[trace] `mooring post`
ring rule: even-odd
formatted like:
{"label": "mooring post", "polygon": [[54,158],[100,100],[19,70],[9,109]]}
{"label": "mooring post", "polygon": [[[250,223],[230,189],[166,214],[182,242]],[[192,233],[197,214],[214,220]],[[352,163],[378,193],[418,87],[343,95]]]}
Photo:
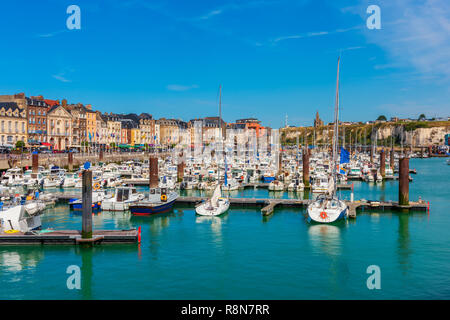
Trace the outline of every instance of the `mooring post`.
{"label": "mooring post", "polygon": [[282,152],[280,149],[278,157],[278,174],[279,176],[282,172]]}
{"label": "mooring post", "polygon": [[68,169],[70,172],[73,171],[73,153],[70,151],[69,150],[68,157]]}
{"label": "mooring post", "polygon": [[88,169],[85,169],[82,174],[82,233],[82,238],[86,239],[92,238],[92,171]]}
{"label": "mooring post", "polygon": [[178,181],[176,182],[182,182],[184,176],[184,172],[185,164],[184,162],[180,162],[179,164],[178,162],[177,169],[177,179]]}
{"label": "mooring post", "polygon": [[404,157],[399,160],[399,205],[409,205],[409,158],[405,157]]}
{"label": "mooring post", "polygon": [[38,172],[39,160],[39,154],[37,152],[33,152],[32,157],[32,173],[33,173],[37,174]]}
{"label": "mooring post", "polygon": [[354,202],[354,185],[352,182],[351,190],[350,201],[353,202]]}
{"label": "mooring post", "polygon": [[380,153],[380,173],[383,178],[385,178],[385,152],[383,148]]}
{"label": "mooring post", "polygon": [[392,170],[394,170],[395,160],[395,155],[394,148],[392,148],[390,154],[390,166]]}
{"label": "mooring post", "polygon": [[157,188],[159,184],[158,173],[158,158],[154,157],[150,157],[149,162],[149,184],[150,188]]}
{"label": "mooring post", "polygon": [[99,154],[99,161],[102,162],[103,160],[103,149],[100,149]]}
{"label": "mooring post", "polygon": [[303,180],[304,186],[309,188],[310,184],[309,183],[309,154],[308,149],[304,149],[302,153],[303,171]]}

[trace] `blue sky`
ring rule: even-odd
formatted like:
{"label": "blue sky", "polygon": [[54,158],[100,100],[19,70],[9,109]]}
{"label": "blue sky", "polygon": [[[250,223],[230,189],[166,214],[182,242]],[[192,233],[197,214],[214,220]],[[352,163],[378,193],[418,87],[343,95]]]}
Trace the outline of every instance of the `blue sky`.
{"label": "blue sky", "polygon": [[[0,94],[24,92],[29,96],[41,94],[50,99],[66,99],[72,103],[82,102],[104,112],[148,112],[157,117],[173,117],[187,120],[197,117],[217,115],[218,84],[223,84],[223,117],[227,122],[244,117],[257,117],[265,124],[276,128],[284,125],[286,113],[290,125],[311,125],[317,109],[325,121],[332,121],[335,89],[337,56],[341,53],[341,119],[348,121],[371,120],[379,115],[415,117],[424,112],[427,116],[450,116],[450,2],[446,0],[420,1],[322,1],[318,0],[180,1],[108,0],[101,1],[59,0],[16,1],[0,4],[1,67]],[[381,7],[381,30],[369,30],[366,26],[366,9],[371,3]],[[67,6],[77,4],[81,10],[81,30],[66,29]]]}

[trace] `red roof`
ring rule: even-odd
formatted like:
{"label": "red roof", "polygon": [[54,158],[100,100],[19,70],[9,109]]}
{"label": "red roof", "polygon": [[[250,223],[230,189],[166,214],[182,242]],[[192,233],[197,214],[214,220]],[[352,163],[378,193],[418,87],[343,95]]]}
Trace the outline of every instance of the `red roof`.
{"label": "red roof", "polygon": [[59,105],[59,102],[56,100],[44,99],[45,102],[51,107],[58,105]]}

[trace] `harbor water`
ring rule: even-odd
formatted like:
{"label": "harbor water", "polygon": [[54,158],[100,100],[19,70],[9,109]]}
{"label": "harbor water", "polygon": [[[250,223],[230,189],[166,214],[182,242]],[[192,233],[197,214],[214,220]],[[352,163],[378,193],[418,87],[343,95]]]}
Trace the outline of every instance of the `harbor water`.
{"label": "harbor water", "polygon": [[[410,159],[410,167],[418,169],[410,185],[410,200],[415,201],[420,197],[431,204],[430,212],[403,213],[383,211],[359,212],[357,217],[334,225],[309,224],[305,209],[277,208],[272,216],[262,218],[260,208],[231,208],[223,217],[198,217],[193,208],[176,205],[173,212],[147,217],[136,217],[126,213],[102,212],[93,216],[94,229],[115,229],[142,228],[142,241],[140,245],[102,245],[86,248],[69,245],[41,246],[0,246],[0,299],[450,299],[450,237],[449,190],[450,168],[443,158]],[[81,215],[70,211],[67,204],[58,204],[55,208],[47,209],[42,218],[43,228],[66,229],[81,229]],[[398,181],[388,181],[380,185],[354,181],[355,199],[396,201],[398,196]],[[269,192],[265,189],[247,189],[231,195],[238,197],[294,197],[294,194]],[[377,265],[381,272],[381,289],[369,290],[367,284],[367,267]],[[69,289],[67,268],[73,265],[81,268],[81,289]],[[343,198],[350,199],[350,191],[340,191]]]}

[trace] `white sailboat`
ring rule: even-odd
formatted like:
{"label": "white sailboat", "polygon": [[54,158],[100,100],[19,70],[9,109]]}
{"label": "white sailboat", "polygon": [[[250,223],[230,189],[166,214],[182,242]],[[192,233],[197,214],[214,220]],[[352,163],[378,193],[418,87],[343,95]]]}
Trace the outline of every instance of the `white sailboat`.
{"label": "white sailboat", "polygon": [[[222,197],[222,193],[220,179],[220,165],[217,169],[218,176],[217,180],[217,184],[214,190],[213,196],[207,201],[202,203],[196,207],[196,214],[204,216],[216,216],[220,215],[224,213],[228,210],[230,202],[228,198]],[[221,110],[221,85],[219,88],[220,92],[219,103],[219,123],[220,129],[222,129]],[[220,140],[218,140],[223,142],[221,138],[222,136],[222,130],[219,130],[220,134]],[[225,176],[226,174],[227,167],[226,164],[226,159],[225,161]],[[225,186],[227,179],[225,177]],[[223,153],[223,147],[222,150]]]}
{"label": "white sailboat", "polygon": [[222,197],[221,190],[221,185],[218,183],[211,199],[203,203],[196,207],[196,214],[204,216],[218,216],[224,213],[228,210],[230,204],[229,199]]}
{"label": "white sailboat", "polygon": [[336,94],[334,122],[333,147],[332,170],[332,175],[329,181],[328,189],[326,194],[322,194],[308,206],[307,211],[310,219],[316,222],[323,223],[330,223],[343,218],[346,218],[348,214],[348,208],[344,201],[340,200],[337,194],[337,187],[335,182],[337,181],[337,157],[339,118],[339,64],[340,58],[338,58]]}

